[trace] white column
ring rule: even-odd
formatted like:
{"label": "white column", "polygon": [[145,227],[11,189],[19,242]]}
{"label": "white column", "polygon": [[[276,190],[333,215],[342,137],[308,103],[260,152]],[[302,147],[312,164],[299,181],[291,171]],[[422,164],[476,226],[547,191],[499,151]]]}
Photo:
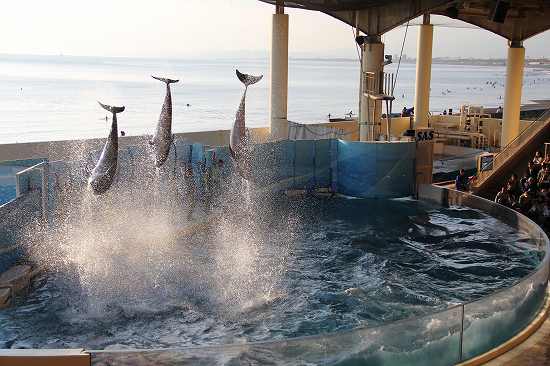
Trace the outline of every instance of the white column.
{"label": "white column", "polygon": [[283,13],[283,6],[277,6],[277,13],[273,15],[272,26],[271,60],[270,65],[271,82],[270,87],[270,133],[272,139],[288,139],[287,103],[288,95],[288,42],[289,20],[288,15]]}
{"label": "white column", "polygon": [[520,114],[522,90],[525,55],[525,50],[521,42],[512,42],[508,50],[506,77],[505,94],[503,110],[501,146],[505,146],[518,136],[520,128]]}
{"label": "white column", "polygon": [[376,114],[372,115],[375,109],[375,102],[369,99],[366,95],[368,93],[365,75],[371,72],[378,78],[378,76],[383,69],[384,57],[384,44],[379,36],[374,37],[367,37],[365,41],[361,46],[362,56],[362,70],[363,74],[360,82],[364,84],[361,89],[364,93],[361,97],[361,107],[359,112],[360,132],[360,141],[366,141],[369,139],[368,132],[370,127],[366,123],[380,123],[380,119],[382,112],[382,102],[380,101],[376,102]]}
{"label": "white column", "polygon": [[414,111],[414,127],[427,127],[428,125],[429,104],[430,94],[431,73],[432,59],[433,35],[433,25],[429,24],[430,20],[429,15],[425,15],[423,24],[420,27],[418,38],[417,51],[416,77]]}

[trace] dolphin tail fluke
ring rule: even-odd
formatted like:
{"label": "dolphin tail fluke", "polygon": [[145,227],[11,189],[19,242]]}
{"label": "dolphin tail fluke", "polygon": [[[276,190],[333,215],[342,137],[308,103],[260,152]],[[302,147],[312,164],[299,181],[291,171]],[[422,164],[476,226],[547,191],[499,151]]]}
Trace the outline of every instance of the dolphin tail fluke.
{"label": "dolphin tail fluke", "polygon": [[119,107],[106,105],[98,101],[99,105],[106,110],[112,113],[116,114],[124,111],[125,109],[125,107],[123,106]]}
{"label": "dolphin tail fluke", "polygon": [[178,80],[174,79],[163,78],[154,76],[151,77],[157,80],[161,81],[167,84],[175,83],[179,82],[179,78]]}
{"label": "dolphin tail fluke", "polygon": [[257,76],[242,73],[238,70],[236,70],[236,74],[240,81],[247,87],[256,83],[260,81],[263,77],[263,75]]}

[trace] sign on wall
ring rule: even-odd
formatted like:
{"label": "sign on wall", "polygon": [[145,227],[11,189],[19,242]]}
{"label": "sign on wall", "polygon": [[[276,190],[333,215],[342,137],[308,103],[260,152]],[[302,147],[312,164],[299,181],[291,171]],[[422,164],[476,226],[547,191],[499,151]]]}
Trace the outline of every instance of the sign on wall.
{"label": "sign on wall", "polygon": [[421,128],[415,130],[415,140],[418,142],[424,142],[431,141],[435,138],[434,130],[429,128]]}

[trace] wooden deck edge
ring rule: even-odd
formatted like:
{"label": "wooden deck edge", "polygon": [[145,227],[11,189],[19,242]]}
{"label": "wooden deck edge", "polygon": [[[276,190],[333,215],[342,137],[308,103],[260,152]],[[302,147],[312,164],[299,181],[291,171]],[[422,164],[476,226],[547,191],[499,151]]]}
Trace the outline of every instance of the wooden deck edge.
{"label": "wooden deck edge", "polygon": [[81,349],[66,349],[54,350],[50,349],[46,350],[34,349],[28,349],[24,350],[0,350],[0,366],[69,366],[91,366],[91,354]]}
{"label": "wooden deck edge", "polygon": [[458,364],[455,366],[475,366],[482,365],[498,357],[515,348],[525,341],[539,329],[547,318],[549,314],[550,306],[550,297],[547,292],[544,305],[543,307],[534,320],[525,328],[519,333],[515,335],[515,336],[499,346],[483,354]]}

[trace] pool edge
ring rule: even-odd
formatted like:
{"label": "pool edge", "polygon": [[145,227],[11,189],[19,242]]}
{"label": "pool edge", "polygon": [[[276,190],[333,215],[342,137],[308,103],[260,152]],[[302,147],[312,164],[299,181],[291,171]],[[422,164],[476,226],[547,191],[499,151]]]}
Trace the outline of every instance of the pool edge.
{"label": "pool edge", "polygon": [[550,298],[548,290],[547,290],[545,298],[545,303],[533,321],[512,338],[497,347],[490,350],[483,354],[463,362],[456,364],[456,366],[475,366],[482,365],[499,357],[519,346],[535,333],[537,332],[548,317],[550,308]]}

